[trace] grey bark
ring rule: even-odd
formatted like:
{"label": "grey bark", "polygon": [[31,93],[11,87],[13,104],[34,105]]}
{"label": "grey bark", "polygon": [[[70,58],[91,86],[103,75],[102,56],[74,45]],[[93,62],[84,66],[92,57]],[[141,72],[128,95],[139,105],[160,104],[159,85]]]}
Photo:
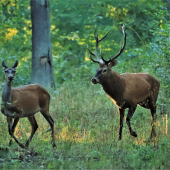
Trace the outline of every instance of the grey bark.
{"label": "grey bark", "polygon": [[52,50],[51,38],[50,33],[50,19],[49,4],[49,0],[31,0],[31,10],[32,30],[32,66],[31,83],[37,83],[41,85],[46,88],[54,88],[55,86],[53,72]]}

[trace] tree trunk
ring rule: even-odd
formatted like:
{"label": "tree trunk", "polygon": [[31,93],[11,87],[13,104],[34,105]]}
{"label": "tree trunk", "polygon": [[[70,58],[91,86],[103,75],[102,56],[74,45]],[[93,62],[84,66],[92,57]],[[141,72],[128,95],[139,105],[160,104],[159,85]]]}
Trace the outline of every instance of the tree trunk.
{"label": "tree trunk", "polygon": [[32,66],[31,83],[37,83],[41,85],[46,88],[54,88],[55,86],[53,72],[52,51],[51,39],[50,32],[50,23],[49,0],[31,0],[31,10],[32,30]]}

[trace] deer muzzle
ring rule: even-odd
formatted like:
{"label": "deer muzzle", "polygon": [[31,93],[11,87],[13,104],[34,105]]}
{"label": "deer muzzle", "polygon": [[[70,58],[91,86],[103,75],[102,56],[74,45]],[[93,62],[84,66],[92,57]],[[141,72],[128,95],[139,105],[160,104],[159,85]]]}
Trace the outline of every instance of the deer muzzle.
{"label": "deer muzzle", "polygon": [[98,79],[95,77],[94,76],[91,80],[92,83],[95,84],[99,83]]}
{"label": "deer muzzle", "polygon": [[8,81],[11,81],[15,78],[13,76],[9,76],[8,79]]}

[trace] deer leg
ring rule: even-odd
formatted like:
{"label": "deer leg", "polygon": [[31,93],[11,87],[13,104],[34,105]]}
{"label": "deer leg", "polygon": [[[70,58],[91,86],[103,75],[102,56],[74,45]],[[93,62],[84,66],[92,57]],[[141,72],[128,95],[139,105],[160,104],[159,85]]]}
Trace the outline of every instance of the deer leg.
{"label": "deer leg", "polygon": [[[15,129],[16,126],[19,120],[19,118],[15,118],[12,126],[12,129],[8,123],[8,129],[11,136],[12,138],[13,136]],[[11,139],[9,143],[9,145],[10,147],[12,143],[12,139]]]}
{"label": "deer leg", "polygon": [[150,108],[150,109],[152,117],[151,126],[152,127],[151,134],[149,139],[153,139],[151,138],[156,137],[155,127],[155,123],[157,115],[156,114],[156,106],[151,105],[153,106]]}
{"label": "deer leg", "polygon": [[[14,139],[21,148],[24,148],[24,145],[18,141],[18,140],[14,135],[15,128],[19,120],[18,116],[17,118],[14,118],[14,121],[12,125],[12,118],[7,117],[8,127],[9,134],[10,134],[13,139],[14,137]],[[9,143],[10,146],[12,143],[12,138]]]}
{"label": "deer leg", "polygon": [[122,136],[123,120],[124,118],[125,109],[120,109],[119,107],[119,115],[120,113],[119,118],[119,135],[118,140],[121,140]]}
{"label": "deer leg", "polygon": [[32,129],[31,134],[29,138],[26,142],[25,147],[27,148],[28,147],[30,142],[31,142],[32,138],[34,135],[38,127],[38,125],[34,116],[30,116],[32,117],[28,117],[29,122],[31,123]]}
{"label": "deer leg", "polygon": [[10,147],[12,143],[13,132],[14,133],[13,131],[12,133],[12,129],[13,119],[9,117],[7,117],[8,129],[8,131],[11,137],[9,144]]}
{"label": "deer leg", "polygon": [[137,137],[137,136],[136,132],[132,130],[130,123],[130,120],[134,113],[136,109],[136,106],[132,106],[134,107],[130,107],[128,111],[127,117],[126,118],[126,122],[129,128],[130,134],[135,137]]}
{"label": "deer leg", "polygon": [[52,146],[55,147],[56,147],[55,141],[54,130],[54,121],[49,114],[50,113],[46,114],[46,113],[41,111],[41,112],[46,120],[47,120],[50,125],[52,132]]}

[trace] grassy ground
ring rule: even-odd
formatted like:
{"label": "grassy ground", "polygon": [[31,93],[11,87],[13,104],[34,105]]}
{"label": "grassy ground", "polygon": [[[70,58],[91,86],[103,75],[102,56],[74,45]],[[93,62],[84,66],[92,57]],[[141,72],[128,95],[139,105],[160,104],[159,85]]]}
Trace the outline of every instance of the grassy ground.
{"label": "grassy ground", "polygon": [[[36,113],[36,119],[38,123],[39,127],[32,140],[28,149],[21,149],[14,141],[12,146],[8,149],[8,143],[10,139],[7,129],[6,117],[1,114],[0,129],[0,169],[170,169],[170,138],[168,130],[168,116],[160,114],[159,106],[157,111],[158,119],[157,117],[156,128],[157,136],[153,141],[148,141],[151,129],[151,115],[149,111],[138,106],[137,110],[131,120],[132,128],[137,132],[138,136],[137,138],[130,136],[125,120],[121,142],[117,140],[118,136],[118,130],[119,114],[117,113],[117,109],[107,95],[105,94],[100,85],[96,85],[75,83],[65,83],[54,92],[51,92],[51,97],[50,112],[55,122],[56,149],[52,148],[51,143],[51,132],[45,133],[49,125],[40,113]],[[31,131],[31,127],[27,118],[20,119],[20,121],[14,134],[24,143],[29,136]]]}

